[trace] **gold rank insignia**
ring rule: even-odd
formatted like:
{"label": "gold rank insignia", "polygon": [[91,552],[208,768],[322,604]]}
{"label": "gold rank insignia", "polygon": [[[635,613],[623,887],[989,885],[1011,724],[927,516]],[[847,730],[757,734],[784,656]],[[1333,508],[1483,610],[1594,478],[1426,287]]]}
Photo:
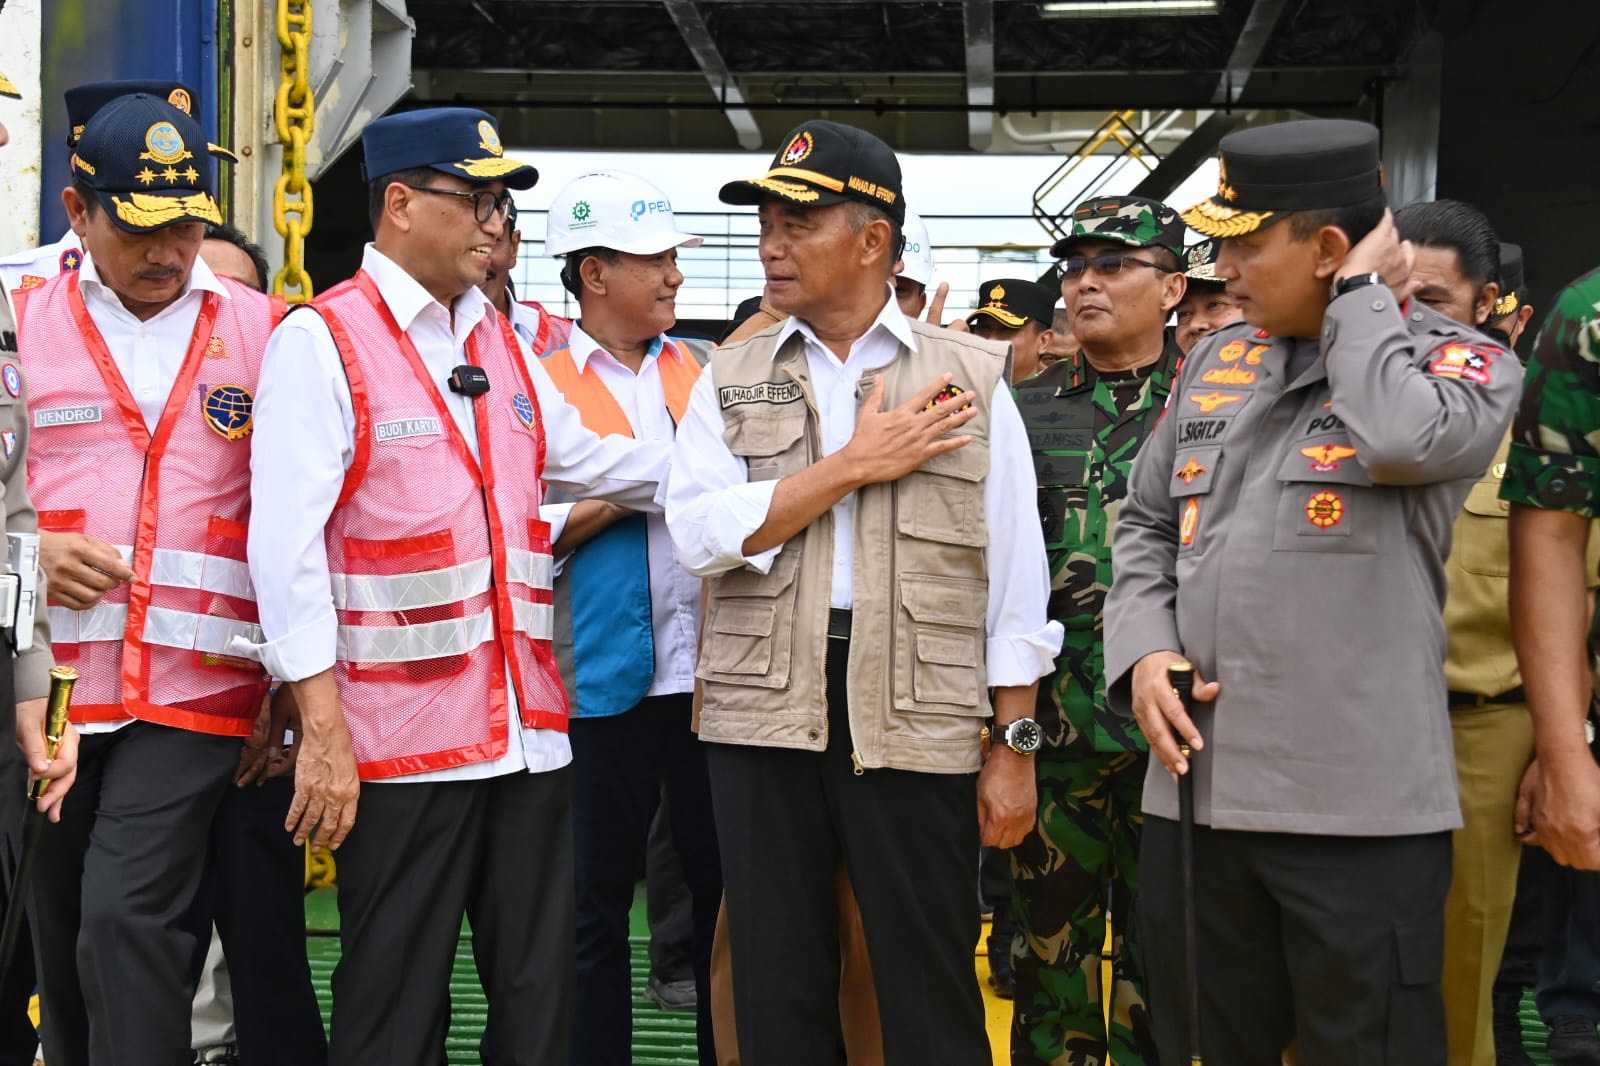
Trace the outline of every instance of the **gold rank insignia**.
{"label": "gold rank insignia", "polygon": [[1189,401],[1194,404],[1205,414],[1209,414],[1221,407],[1237,403],[1245,398],[1240,395],[1213,391],[1207,394],[1188,396]]}
{"label": "gold rank insignia", "polygon": [[1342,498],[1338,493],[1328,490],[1323,490],[1315,493],[1309,498],[1305,507],[1305,511],[1308,522],[1319,529],[1327,529],[1338,525],[1342,520],[1344,509]]}
{"label": "gold rank insignia", "polygon": [[1311,470],[1317,472],[1331,472],[1337,470],[1342,461],[1353,457],[1357,454],[1354,448],[1341,444],[1324,444],[1301,448],[1301,454],[1311,460]]}

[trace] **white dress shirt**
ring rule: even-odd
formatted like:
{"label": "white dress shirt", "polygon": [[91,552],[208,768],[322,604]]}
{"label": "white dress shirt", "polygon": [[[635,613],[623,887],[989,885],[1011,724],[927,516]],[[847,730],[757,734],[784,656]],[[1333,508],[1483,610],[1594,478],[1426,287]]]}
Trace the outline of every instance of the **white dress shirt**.
{"label": "white dress shirt", "polygon": [[[1049,672],[1065,635],[1060,623],[1048,620],[1049,571],[1037,509],[1037,487],[1027,436],[1007,380],[996,384],[989,412],[990,469],[983,485],[988,536],[987,672],[991,686],[1029,685]],[[724,422],[709,371],[701,376],[676,439],[672,476],[662,493],[666,518],[681,564],[692,573],[707,577],[745,565],[767,573],[782,545],[748,558],[741,553],[744,541],[764,524],[778,481],[748,482],[747,462],[731,453],[723,438]],[[824,456],[841,450],[853,436],[857,418],[856,388],[863,373],[889,364],[903,347],[917,351],[917,339],[889,290],[884,308],[843,362],[820,342],[808,324],[791,316],[779,332],[775,352],[796,332],[804,339],[807,368],[820,420],[821,449]],[[835,608],[851,608],[856,496],[851,492],[832,507],[834,546],[830,602]]]}
{"label": "white dress shirt", "polygon": [[56,243],[19,251],[0,257],[0,284],[7,311],[14,321],[15,309],[12,305],[12,293],[21,286],[22,279],[27,276],[49,279],[61,272],[62,254],[72,249],[81,252],[83,247],[75,232],[69,229]]}
{"label": "white dress shirt", "polygon": [[[154,432],[167,403],[191,343],[200,308],[206,291],[229,299],[229,293],[201,258],[196,258],[185,286],[178,298],[148,320],[141,321],[124,307],[116,292],[101,282],[91,256],[85,251],[79,271],[79,286],[87,311],[101,335],[117,369],[139,409],[149,432]],[[129,723],[125,721],[117,723],[82,723],[77,728],[84,734],[113,731]]]}
{"label": "white dress shirt", "polygon": [[[252,507],[248,553],[266,643],[237,650],[256,656],[274,676],[291,681],[304,680],[334,666],[337,636],[324,534],[354,454],[354,413],[345,373],[330,332],[318,313],[300,312],[287,316],[268,344],[255,403],[255,429],[252,447]],[[545,481],[578,495],[605,497],[639,510],[654,510],[653,497],[670,457],[624,438],[601,438],[591,433],[524,346],[523,352],[541,411],[547,443]],[[369,243],[362,264],[396,320],[416,348],[469,450],[477,457],[475,420],[471,400],[448,389],[449,371],[464,362],[466,339],[492,306],[477,288],[469,289],[447,310],[405,271]],[[403,782],[480,779],[523,770],[534,772],[556,769],[571,761],[566,733],[544,729],[520,729],[501,759],[381,780]],[[499,471],[500,477],[516,477],[517,471]],[[518,713],[514,689],[510,714]]]}
{"label": "white dress shirt", "polygon": [[515,332],[524,345],[536,356],[541,356],[547,353],[531,350],[537,339],[541,324],[541,313],[537,309],[521,303],[513,297],[509,300],[510,311],[509,320]]}
{"label": "white dress shirt", "polygon": [[[698,651],[698,621],[700,581],[678,565],[664,518],[659,513],[645,516],[655,662],[654,680],[646,696],[692,692]],[[635,439],[671,453],[676,428],[668,409],[659,370],[659,357],[665,338],[660,336],[650,345],[637,375],[591,338],[575,322],[568,345],[579,373],[592,366],[627,418]],[[541,517],[551,524],[552,541],[559,538],[573,504],[558,504],[541,508]]]}

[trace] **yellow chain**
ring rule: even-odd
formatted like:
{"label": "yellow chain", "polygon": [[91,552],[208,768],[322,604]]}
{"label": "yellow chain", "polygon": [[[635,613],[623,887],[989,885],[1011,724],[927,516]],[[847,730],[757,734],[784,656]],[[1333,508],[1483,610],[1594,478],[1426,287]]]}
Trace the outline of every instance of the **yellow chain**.
{"label": "yellow chain", "polygon": [[306,178],[305,155],[314,127],[314,102],[308,80],[312,17],[312,0],[276,0],[276,31],[281,51],[281,75],[275,99],[275,119],[277,134],[284,147],[283,169],[273,191],[273,212],[275,229],[285,242],[285,263],[273,279],[273,291],[292,303],[308,302],[313,294],[313,282],[304,267],[304,241],[313,224],[313,191]]}

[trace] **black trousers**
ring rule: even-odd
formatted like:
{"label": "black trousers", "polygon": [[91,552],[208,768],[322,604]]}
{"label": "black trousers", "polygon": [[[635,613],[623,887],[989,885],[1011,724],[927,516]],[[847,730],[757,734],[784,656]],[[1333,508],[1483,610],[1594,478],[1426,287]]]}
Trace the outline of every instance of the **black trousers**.
{"label": "black trousers", "polygon": [[839,952],[834,873],[841,861],[847,869],[860,907],[879,1003],[886,1066],[990,1066],[991,1054],[973,961],[980,923],[973,895],[973,862],[979,848],[975,774],[942,775],[882,769],[853,773],[845,681],[848,641],[830,640],[828,657],[829,745],[824,753],[724,744],[706,746],[723,865],[738,1036],[741,1060],[754,1066],[822,1066],[839,1061]]}
{"label": "black trousers", "polygon": [[[35,969],[31,938],[24,929],[18,937],[13,959],[0,961],[0,966],[9,964],[10,969],[0,975],[0,1066],[33,1066],[38,1045],[37,1035],[26,1010],[34,987]],[[15,745],[14,665],[8,634],[0,636],[0,764],[22,766],[21,756]],[[25,770],[11,769],[0,775],[0,825],[6,833],[15,832],[30,805],[25,796],[19,773],[25,778]],[[10,861],[0,864],[0,911],[4,911],[11,898],[12,870]]]}
{"label": "black trousers", "polygon": [[[27,893],[41,998],[43,1040],[52,1066],[165,1066],[189,1060],[191,1007],[196,981],[193,958],[209,932],[209,913],[199,897],[213,819],[237,763],[240,739],[200,734],[137,721],[116,731],[81,738],[77,780],[63,803],[62,820],[42,833]],[[24,769],[17,759],[1,788],[19,788]],[[14,826],[7,847],[16,848]]]}
{"label": "black trousers", "polygon": [[[663,982],[691,981],[695,979],[694,917],[693,896],[687,882],[683,862],[674,844],[670,801],[663,790],[661,802],[651,822],[646,849],[646,875],[647,914],[650,931],[649,954],[651,976]],[[710,821],[709,790],[707,786],[707,828],[714,840],[714,824]],[[720,866],[718,862],[715,871],[720,891]],[[703,751],[699,756],[703,772]]]}
{"label": "black trousers", "polygon": [[293,794],[293,780],[286,776],[255,786],[228,788],[213,825],[207,896],[227,963],[234,1010],[235,1039],[243,1066],[322,1066],[327,1060],[327,1041],[306,955],[303,850],[283,828]]}
{"label": "black trousers", "polygon": [[[1299,1045],[1299,1066],[1445,1066],[1446,1056],[1441,980],[1444,902],[1451,878],[1451,834],[1364,838],[1222,831],[1196,826],[1194,841],[1202,1052],[1206,1061],[1233,1066],[1279,1066],[1281,1052],[1293,1038]],[[1150,1010],[1162,1062],[1188,1062],[1182,896],[1177,822],[1147,816],[1141,846],[1137,915]]]}
{"label": "black trousers", "polygon": [[471,925],[473,958],[488,1001],[488,1018],[479,1053],[485,1066],[552,1066],[568,1059],[574,914],[570,767],[537,774],[522,772],[481,780],[428,783],[363,783],[356,824],[337,854],[342,957],[332,977],[333,1011],[329,1061],[337,1066],[441,1066],[449,1024],[451,971],[464,916]]}
{"label": "black trousers", "polygon": [[574,1066],[627,1066],[631,1061],[631,992],[629,916],[636,885],[645,874],[648,834],[665,784],[673,837],[694,902],[694,971],[699,995],[697,1033],[701,1066],[716,1066],[710,1017],[709,968],[711,945],[723,890],[703,747],[690,727],[691,696],[684,694],[648,698],[623,715],[572,720],[569,733],[573,751],[576,896],[576,1008],[571,1061]]}

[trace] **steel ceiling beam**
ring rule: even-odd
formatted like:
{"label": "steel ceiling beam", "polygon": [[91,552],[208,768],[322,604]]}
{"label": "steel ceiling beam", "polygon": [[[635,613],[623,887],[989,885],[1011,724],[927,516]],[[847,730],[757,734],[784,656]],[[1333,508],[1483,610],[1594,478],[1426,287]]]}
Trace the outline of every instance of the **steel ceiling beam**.
{"label": "steel ceiling beam", "polygon": [[1212,96],[1212,103],[1228,106],[1238,102],[1270,38],[1277,27],[1288,6],[1288,0],[1255,0]]}
{"label": "steel ceiling beam", "polygon": [[748,150],[759,149],[762,143],[761,131],[745,101],[737,83],[727,66],[694,0],[663,0],[663,4],[718,100],[742,147]]}
{"label": "steel ceiling beam", "polygon": [[967,115],[969,142],[972,149],[980,152],[988,150],[992,142],[993,114],[991,109],[995,99],[995,33],[994,0],[963,0],[963,18],[965,39]]}

